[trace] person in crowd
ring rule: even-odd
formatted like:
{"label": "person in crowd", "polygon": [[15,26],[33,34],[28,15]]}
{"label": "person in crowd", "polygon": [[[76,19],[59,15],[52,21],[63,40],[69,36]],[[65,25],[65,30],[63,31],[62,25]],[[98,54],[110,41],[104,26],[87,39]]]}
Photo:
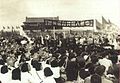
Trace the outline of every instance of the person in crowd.
{"label": "person in crowd", "polygon": [[34,78],[34,79],[36,83],[40,83],[44,78],[44,74],[42,68],[42,64],[40,63],[36,60],[32,60],[31,63],[32,66],[30,72]]}
{"label": "person in crowd", "polygon": [[44,70],[44,74],[45,78],[42,83],[56,83],[55,79],[53,78],[53,74],[52,70],[48,67],[47,66]]}
{"label": "person in crowd", "polygon": [[35,83],[35,80],[30,72],[31,69],[29,64],[27,63],[23,63],[21,67],[21,83],[31,83],[29,82],[34,83]]}
{"label": "person in crowd", "polygon": [[95,68],[95,73],[99,75],[100,77],[101,75],[102,83],[114,83],[112,81],[106,78],[105,73],[106,67],[103,65],[101,65]]}
{"label": "person in crowd", "polygon": [[14,68],[16,69],[12,70],[12,81],[11,79],[10,83],[21,83],[21,72],[19,68]]}
{"label": "person in crowd", "polygon": [[8,66],[7,65],[3,65],[1,68],[0,77],[1,82],[4,83],[8,83],[11,79],[11,74],[9,70],[8,71]]}
{"label": "person in crowd", "polygon": [[[88,68],[88,70],[90,74],[91,75],[85,78],[84,83],[90,83],[90,80],[91,80],[91,76],[95,74],[95,68],[96,66],[93,64],[91,62],[90,64],[87,64],[88,67],[85,68]],[[88,65],[89,65],[89,66]]]}
{"label": "person in crowd", "polygon": [[119,64],[117,64],[118,60],[118,56],[114,54],[110,57],[111,62],[112,60],[112,65],[109,67],[107,72],[108,76],[112,76],[110,78],[113,82],[114,83],[119,83]]}
{"label": "person in crowd", "polygon": [[111,60],[108,59],[108,55],[109,56],[107,52],[102,54],[102,59],[99,59],[98,63],[101,65],[104,65],[106,69],[105,70],[105,74],[107,74],[108,69],[112,64]]}
{"label": "person in crowd", "polygon": [[0,63],[0,71],[1,69],[1,68],[5,63],[2,58],[1,56]]}
{"label": "person in crowd", "polygon": [[[48,34],[43,35],[42,32],[40,35],[43,37],[44,41],[42,44],[38,35],[39,34],[33,33],[35,34],[31,34],[31,39],[34,41],[32,43],[30,42],[24,37],[18,34],[12,35],[8,35],[8,33],[6,38],[6,36],[0,37],[0,72],[1,70],[0,77],[0,81],[3,83],[13,82],[30,83],[58,83],[68,82],[73,83],[73,82],[84,83],[105,83],[103,82],[109,83],[113,82],[114,83],[118,83],[119,76],[118,71],[119,73],[119,67],[117,62],[119,62],[117,56],[118,54],[115,55],[114,53],[111,54],[112,51],[116,51],[113,49],[107,49],[102,47],[105,45],[101,38],[101,42],[98,42],[94,44],[89,43],[89,36],[80,34],[79,36],[82,37],[78,40],[81,41],[77,44],[75,39],[76,35],[73,37],[66,36],[65,38],[55,39],[53,39],[53,36],[49,34],[49,39],[44,37]],[[56,42],[60,42],[61,40],[61,45],[57,45],[59,44]],[[18,73],[16,76],[16,72]],[[20,67],[20,72],[19,70]],[[61,78],[63,77],[64,79]]]}
{"label": "person in crowd", "polygon": [[97,75],[98,74],[93,74],[91,77],[90,83],[102,83],[102,81],[101,76]]}
{"label": "person in crowd", "polygon": [[67,81],[76,81],[78,76],[78,67],[75,56],[69,56],[68,59],[67,63],[66,70]]}
{"label": "person in crowd", "polygon": [[57,59],[55,58],[51,63],[51,69],[53,72],[53,76],[55,79],[56,83],[62,83],[60,76],[60,69],[59,64]]}

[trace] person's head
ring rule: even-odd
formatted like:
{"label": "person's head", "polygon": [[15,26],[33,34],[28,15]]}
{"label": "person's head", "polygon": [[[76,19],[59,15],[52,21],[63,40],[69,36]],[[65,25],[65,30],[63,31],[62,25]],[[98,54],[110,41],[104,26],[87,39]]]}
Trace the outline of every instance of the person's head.
{"label": "person's head", "polygon": [[88,69],[91,75],[95,74],[95,67],[92,63],[91,65]]}
{"label": "person's head", "polygon": [[119,78],[119,65],[114,65],[113,68],[114,68],[113,70],[113,74],[118,80]]}
{"label": "person's head", "polygon": [[51,67],[58,67],[58,63],[56,59],[51,62]]}
{"label": "person's head", "polygon": [[35,67],[33,67],[37,70],[36,71],[42,70],[42,64],[40,63],[36,63]]}
{"label": "person's head", "polygon": [[91,76],[91,81],[90,79],[91,83],[102,83],[102,81],[101,76],[100,76],[96,74],[95,74]]}
{"label": "person's head", "polygon": [[104,75],[104,74],[106,67],[102,65],[100,65],[95,68],[95,73],[101,76]]}
{"label": "person's head", "polygon": [[91,61],[94,65],[97,61],[98,63],[98,57],[94,55],[92,56],[91,57]]}
{"label": "person's head", "polygon": [[30,70],[30,65],[27,63],[23,63],[21,67],[21,71],[24,72],[29,72]]}
{"label": "person's head", "polygon": [[6,59],[7,63],[7,65],[12,66],[10,67],[14,67],[15,62],[15,58],[13,57],[7,57],[7,61]]}
{"label": "person's head", "polygon": [[84,79],[89,76],[90,76],[90,74],[88,70],[89,69],[81,68],[79,74],[80,78]]}
{"label": "person's head", "polygon": [[5,64],[3,59],[0,59],[0,65],[4,65]]}
{"label": "person's head", "polygon": [[100,54],[102,57],[103,58],[108,58],[109,53],[107,52],[109,51],[105,51]]}
{"label": "person's head", "polygon": [[85,65],[85,59],[81,57],[77,57],[77,61],[79,64],[79,68],[83,68]]}
{"label": "person's head", "polygon": [[47,66],[44,70],[44,75],[47,77],[54,75],[53,74],[52,70],[48,67]]}
{"label": "person's head", "polygon": [[13,70],[12,73],[12,80],[21,80],[21,73],[19,68],[17,68]]}
{"label": "person's head", "polygon": [[118,62],[118,56],[117,55],[112,55],[110,58],[110,59],[114,65],[115,64]]}
{"label": "person's head", "polygon": [[32,59],[31,64],[33,68],[35,68],[38,62],[37,60]]}
{"label": "person's head", "polygon": [[1,68],[1,73],[4,74],[8,72],[8,66],[7,65],[3,65]]}

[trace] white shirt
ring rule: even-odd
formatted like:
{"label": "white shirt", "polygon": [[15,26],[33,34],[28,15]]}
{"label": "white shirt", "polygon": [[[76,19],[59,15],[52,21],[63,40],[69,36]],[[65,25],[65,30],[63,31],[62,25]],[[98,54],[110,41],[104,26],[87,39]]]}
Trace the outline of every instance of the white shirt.
{"label": "white shirt", "polygon": [[9,83],[21,83],[21,81],[19,80],[13,80],[9,81]]}
{"label": "white shirt", "polygon": [[51,65],[45,63],[47,62],[44,61],[42,62],[41,62],[43,69],[43,70],[47,67],[51,68]]}
{"label": "white shirt", "polygon": [[60,76],[60,68],[58,67],[51,67],[51,69],[53,73],[53,77],[55,78],[59,78]]}
{"label": "white shirt", "polygon": [[21,83],[35,83],[35,80],[34,77],[32,76],[33,75],[27,72],[21,72]]}
{"label": "white shirt", "polygon": [[38,75],[35,69],[36,68],[31,68],[30,74],[31,73],[35,81],[35,83],[40,83],[41,81],[41,80]]}
{"label": "white shirt", "polygon": [[12,76],[13,75],[9,72],[8,72],[4,74],[1,74],[0,72],[0,81],[3,83],[7,83],[11,80]]}
{"label": "white shirt", "polygon": [[50,77],[46,77],[43,81],[42,83],[56,83],[55,78],[54,80],[53,76],[48,76]]}
{"label": "white shirt", "polygon": [[99,60],[100,65],[104,65],[106,68],[106,72],[111,65],[112,67],[112,63],[111,60],[107,59],[108,58],[104,58]]}
{"label": "white shirt", "polygon": [[38,79],[44,80],[45,79],[44,72],[43,70],[39,70],[41,71],[37,71],[37,75],[38,74],[40,78]]}

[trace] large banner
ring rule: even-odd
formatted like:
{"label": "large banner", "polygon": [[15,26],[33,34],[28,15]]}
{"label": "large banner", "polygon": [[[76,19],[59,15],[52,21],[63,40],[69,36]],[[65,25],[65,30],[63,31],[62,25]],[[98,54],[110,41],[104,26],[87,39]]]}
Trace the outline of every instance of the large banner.
{"label": "large banner", "polygon": [[67,27],[93,27],[94,25],[94,20],[93,19],[91,20],[86,20],[78,21],[74,20],[76,21],[63,20],[53,20],[45,19],[44,22],[45,26],[54,26]]}

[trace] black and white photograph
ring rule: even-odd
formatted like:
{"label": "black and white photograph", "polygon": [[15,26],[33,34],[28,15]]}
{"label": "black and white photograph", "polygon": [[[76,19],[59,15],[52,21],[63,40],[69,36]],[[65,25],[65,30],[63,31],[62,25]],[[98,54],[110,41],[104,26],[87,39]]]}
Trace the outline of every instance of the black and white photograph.
{"label": "black and white photograph", "polygon": [[120,79],[119,73],[120,67],[120,0],[0,0],[0,83],[119,83]]}

